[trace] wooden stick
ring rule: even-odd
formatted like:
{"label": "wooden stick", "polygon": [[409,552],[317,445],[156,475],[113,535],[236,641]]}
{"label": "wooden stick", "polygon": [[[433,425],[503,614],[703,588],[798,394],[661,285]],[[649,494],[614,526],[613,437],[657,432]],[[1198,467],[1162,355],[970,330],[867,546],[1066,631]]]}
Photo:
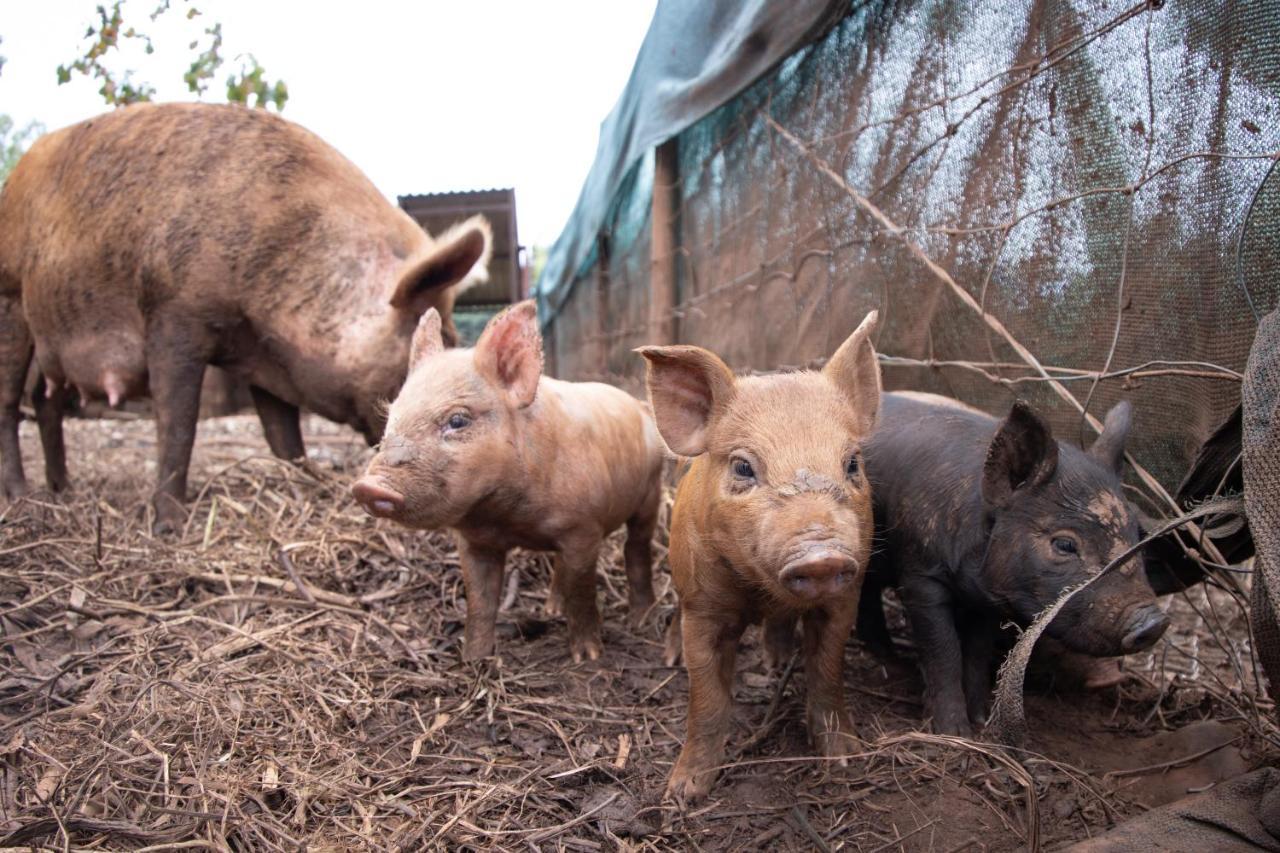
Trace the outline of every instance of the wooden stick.
{"label": "wooden stick", "polygon": [[651,246],[649,336],[647,343],[666,345],[676,342],[675,320],[677,248],[680,244],[678,229],[679,189],[678,137],[672,137],[655,148],[655,168],[651,204]]}
{"label": "wooden stick", "polygon": [[[293,582],[262,575],[251,575],[231,573],[226,575],[210,573],[192,573],[192,577],[216,585],[223,585],[228,582],[233,583],[255,584],[265,586],[285,592],[301,594],[300,590]],[[317,588],[310,590],[313,600],[356,610],[363,610],[359,601],[351,597]]]}

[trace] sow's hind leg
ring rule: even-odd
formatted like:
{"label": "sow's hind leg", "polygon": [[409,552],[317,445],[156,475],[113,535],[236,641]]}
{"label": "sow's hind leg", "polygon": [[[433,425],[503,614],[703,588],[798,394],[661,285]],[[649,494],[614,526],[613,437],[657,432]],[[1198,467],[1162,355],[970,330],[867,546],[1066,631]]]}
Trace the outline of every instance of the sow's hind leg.
{"label": "sow's hind leg", "polygon": [[33,350],[30,333],[22,313],[20,301],[16,296],[0,295],[0,490],[6,498],[15,498],[26,494],[28,489],[23,469],[19,443],[20,403]]}

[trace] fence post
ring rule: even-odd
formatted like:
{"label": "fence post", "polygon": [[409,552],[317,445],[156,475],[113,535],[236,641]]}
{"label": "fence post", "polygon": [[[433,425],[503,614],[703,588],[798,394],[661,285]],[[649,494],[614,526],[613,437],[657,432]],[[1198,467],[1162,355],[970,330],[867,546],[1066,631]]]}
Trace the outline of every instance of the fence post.
{"label": "fence post", "polygon": [[673,312],[676,304],[677,254],[679,243],[678,223],[679,187],[678,137],[672,137],[660,144],[655,150],[655,167],[651,205],[651,260],[649,320],[649,343],[662,345],[677,343],[676,321]]}
{"label": "fence post", "polygon": [[551,322],[542,331],[543,341],[544,371],[548,376],[560,378],[557,339],[557,324],[554,317]]}

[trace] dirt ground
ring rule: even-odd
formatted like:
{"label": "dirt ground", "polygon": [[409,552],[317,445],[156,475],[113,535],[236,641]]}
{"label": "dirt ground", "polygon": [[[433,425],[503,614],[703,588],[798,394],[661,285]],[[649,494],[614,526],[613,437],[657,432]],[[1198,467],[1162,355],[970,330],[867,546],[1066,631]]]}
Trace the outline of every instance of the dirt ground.
{"label": "dirt ground", "polygon": [[[202,421],[191,473],[191,521],[178,539],[152,539],[145,504],[154,472],[154,432],[149,420],[71,420],[67,426],[73,492],[0,507],[0,847],[91,849],[341,850],[345,849],[728,850],[995,851],[1058,847],[1102,832],[1119,820],[1277,757],[1277,738],[1250,659],[1247,627],[1234,596],[1200,589],[1171,603],[1176,626],[1153,653],[1128,661],[1123,685],[1087,693],[1070,690],[1061,672],[1034,678],[1027,701],[1032,740],[1022,752],[920,733],[920,684],[898,613],[901,660],[883,663],[851,640],[847,654],[847,695],[866,747],[844,767],[812,757],[805,739],[799,677],[766,672],[751,634],[740,657],[733,756],[708,802],[683,814],[660,797],[683,735],[686,674],[661,664],[661,632],[674,604],[664,560],[658,571],[659,610],[639,632],[627,630],[618,543],[602,559],[606,654],[599,663],[570,664],[562,622],[543,620],[547,558],[518,554],[500,631],[499,657],[472,666],[459,661],[464,592],[449,537],[411,532],[367,518],[345,493],[370,452],[353,433],[315,418],[304,423],[310,456],[305,470],[270,458],[252,417]],[[28,477],[43,481],[34,424],[22,429]]]}

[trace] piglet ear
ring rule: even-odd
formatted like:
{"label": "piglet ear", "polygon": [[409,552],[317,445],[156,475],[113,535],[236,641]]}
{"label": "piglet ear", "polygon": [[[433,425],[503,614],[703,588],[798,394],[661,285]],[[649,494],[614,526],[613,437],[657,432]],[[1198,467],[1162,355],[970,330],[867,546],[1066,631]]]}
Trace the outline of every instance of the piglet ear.
{"label": "piglet ear", "polygon": [[490,320],[477,343],[474,357],[477,370],[503,393],[512,408],[524,408],[532,404],[536,396],[543,363],[542,339],[537,325],[536,308],[534,300],[525,300],[501,312]]}
{"label": "piglet ear", "polygon": [[1091,457],[1118,475],[1123,474],[1125,444],[1132,425],[1132,408],[1128,401],[1121,401],[1110,410],[1105,418],[1103,431],[1091,446],[1088,452]]}
{"label": "piglet ear", "polygon": [[685,456],[696,456],[705,453],[709,426],[712,418],[726,407],[734,392],[734,378],[731,370],[715,354],[695,346],[644,346],[635,350],[647,360],[646,384],[657,427],[664,441],[673,453]]}
{"label": "piglet ear", "polygon": [[430,308],[422,315],[412,337],[409,358],[409,370],[413,371],[420,362],[444,349],[444,344],[442,336],[442,324],[439,312],[434,308]]}
{"label": "piglet ear", "polygon": [[863,434],[871,433],[875,425],[880,405],[881,389],[881,377],[879,365],[871,339],[878,323],[878,311],[871,311],[857,328],[840,347],[824,367],[823,372],[843,393],[852,405],[862,426]]}
{"label": "piglet ear", "polygon": [[1026,402],[1019,400],[1014,403],[1009,415],[1000,425],[990,444],[983,471],[982,496],[989,507],[1005,507],[1018,490],[1044,484],[1052,478],[1056,470],[1058,459],[1058,446],[1048,426]]}

